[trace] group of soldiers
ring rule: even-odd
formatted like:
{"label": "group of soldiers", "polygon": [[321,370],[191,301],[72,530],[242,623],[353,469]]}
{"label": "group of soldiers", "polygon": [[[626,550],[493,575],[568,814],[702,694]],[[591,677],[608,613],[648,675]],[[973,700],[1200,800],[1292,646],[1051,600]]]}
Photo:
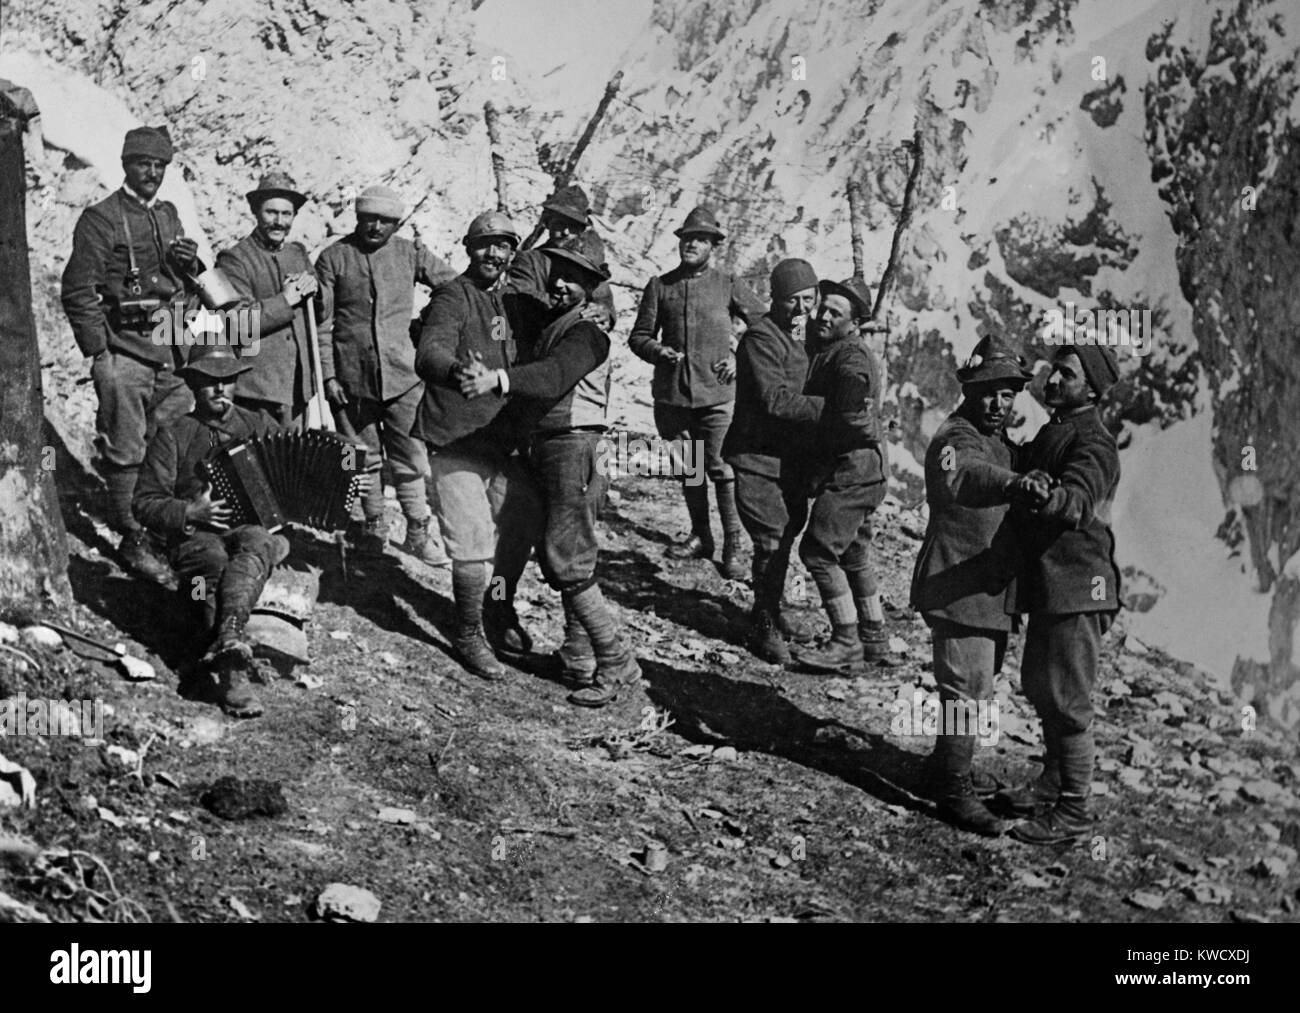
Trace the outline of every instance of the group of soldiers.
{"label": "group of soldiers", "polygon": [[[343,436],[365,447],[369,480],[345,536],[361,552],[382,552],[387,541],[380,470],[386,461],[407,526],[402,549],[429,564],[450,566],[455,611],[454,652],[465,669],[489,681],[507,676],[505,664],[544,669],[569,684],[572,704],[602,708],[641,680],[639,664],[597,583],[597,520],[610,477],[605,450],[611,382],[610,333],[616,318],[605,255],[581,187],[562,187],[543,204],[544,245],[526,250],[509,216],[488,210],[469,222],[463,241],[468,266],[461,272],[398,232],[407,207],[392,189],[371,186],[356,198],[356,229],[311,259],[288,235],[305,198],[285,173],[268,173],[247,196],[254,230],[215,260],[245,305],[260,313],[257,354],[230,344],[160,345],[150,338],[158,306],[195,299],[195,278],[204,268],[172,205],[156,197],[174,149],[164,127],[130,130],[122,151],[124,187],[82,214],[63,281],[63,301],[81,352],[93,359],[99,462],[124,563],[148,578],[177,582],[192,609],[203,663],[228,714],[253,717],[263,708],[247,677],[253,654],[243,629],[271,571],[290,551],[288,540],[252,523],[236,525],[199,465],[233,442],[303,425],[319,387]],[[872,315],[871,292],[863,280],[823,281],[806,260],[784,259],[771,271],[769,305],[714,261],[726,234],[709,208],[695,207],[676,231],[680,264],[646,284],[629,342],[634,354],[653,364],[654,421],[660,437],[700,447],[722,528],[721,572],[742,580],[743,530],[752,544],[753,604],[743,641],[764,662],[840,676],[890,664],[889,637],[871,553],[873,514],[887,493],[887,445],[881,425],[882,368],[863,336]],[[911,601],[933,630],[935,676],[943,703],[987,702],[1018,616],[1028,613],[1022,683],[1044,724],[1045,769],[1029,786],[999,793],[999,803],[1029,818],[1011,831],[1025,842],[1056,843],[1086,834],[1093,755],[1090,697],[1101,639],[1119,605],[1107,509],[1120,474],[1115,442],[1101,423],[1096,404],[1118,376],[1114,356],[1102,345],[1062,346],[1044,388],[1052,419],[1028,445],[1015,447],[1005,433],[1012,400],[1032,377],[1019,356],[990,335],[958,372],[964,399],[931,441],[925,464],[929,525],[915,568]],[[934,795],[949,820],[970,831],[995,835],[1007,828],[988,802],[999,784],[973,771],[975,739],[949,708],[928,767]],[[564,607],[564,643],[542,658],[513,606],[519,579],[533,556]],[[784,604],[788,565],[796,540],[831,625],[821,644]],[[682,478],[690,530],[667,550],[676,559],[715,558],[708,485]],[[415,285],[433,290],[426,310],[413,322]],[[197,577],[216,593],[186,595]],[[312,364],[318,320],[319,372]]]}

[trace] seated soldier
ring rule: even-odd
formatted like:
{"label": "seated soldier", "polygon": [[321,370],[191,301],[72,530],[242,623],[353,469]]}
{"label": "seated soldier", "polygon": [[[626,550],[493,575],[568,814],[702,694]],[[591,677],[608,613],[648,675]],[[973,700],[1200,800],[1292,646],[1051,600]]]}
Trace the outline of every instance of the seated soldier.
{"label": "seated soldier", "polygon": [[233,511],[223,499],[212,499],[212,488],[198,466],[232,443],[268,434],[279,428],[267,413],[250,411],[233,403],[236,377],[252,367],[238,359],[227,345],[196,346],[187,365],[178,371],[194,393],[195,411],[159,429],[149,443],[133,501],[134,516],[146,528],[166,538],[181,597],[196,607],[197,649],[208,648],[202,662],[204,669],[217,677],[220,702],[227,715],[252,718],[262,713],[262,707],[247,679],[253,651],[244,638],[244,629],[271,571],[289,553],[287,540],[256,525],[229,526]]}

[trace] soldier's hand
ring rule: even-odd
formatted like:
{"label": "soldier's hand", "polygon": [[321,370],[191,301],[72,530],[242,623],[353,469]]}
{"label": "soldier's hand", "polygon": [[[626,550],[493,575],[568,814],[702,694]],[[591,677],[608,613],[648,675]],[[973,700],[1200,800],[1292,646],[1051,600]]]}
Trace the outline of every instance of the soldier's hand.
{"label": "soldier's hand", "polygon": [[1049,499],[1051,492],[1051,479],[1046,473],[1036,470],[1018,477],[1008,486],[1008,491],[1013,501],[1034,509],[1041,508]]}
{"label": "soldier's hand", "polygon": [[192,266],[197,258],[198,248],[197,242],[189,237],[181,236],[173,240],[170,247],[173,260],[181,267],[187,269]]}
{"label": "soldier's hand", "polygon": [[723,383],[730,383],[734,381],[736,376],[736,363],[734,355],[717,361],[713,363],[712,367],[716,377]]}
{"label": "soldier's hand", "polygon": [[234,513],[224,499],[212,499],[213,486],[209,483],[204,485],[198,494],[186,506],[186,523],[202,525],[219,530],[227,530]]}
{"label": "soldier's hand", "polygon": [[679,350],[667,347],[663,347],[660,352],[660,361],[675,364],[679,363],[685,358],[684,353]]}
{"label": "soldier's hand", "polygon": [[346,393],[340,382],[336,379],[331,378],[325,382],[325,395],[327,400],[331,406],[337,409],[349,403]]}
{"label": "soldier's hand", "polygon": [[295,282],[302,298],[306,298],[314,296],[319,291],[319,287],[316,277],[310,272],[302,272],[296,276]]}
{"label": "soldier's hand", "polygon": [[477,352],[475,358],[461,367],[458,378],[462,395],[468,399],[483,396],[496,390],[498,386],[498,378],[496,372],[485,366]]}
{"label": "soldier's hand", "polygon": [[593,321],[603,329],[609,329],[612,323],[612,318],[607,307],[600,303],[589,301],[582,308],[579,315],[579,319]]}

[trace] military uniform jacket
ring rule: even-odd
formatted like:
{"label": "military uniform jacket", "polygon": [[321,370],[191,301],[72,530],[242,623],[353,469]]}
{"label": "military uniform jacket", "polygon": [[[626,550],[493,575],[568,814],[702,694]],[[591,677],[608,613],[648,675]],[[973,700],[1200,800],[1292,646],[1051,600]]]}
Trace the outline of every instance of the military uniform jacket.
{"label": "military uniform jacket", "polygon": [[793,466],[804,459],[825,405],[821,397],[803,394],[808,368],[808,359],[804,343],[796,340],[773,321],[769,313],[761,317],[747,329],[737,350],[736,398],[733,419],[723,446],[724,458],[734,467],[779,479],[783,469],[792,474],[800,469]]}
{"label": "military uniform jacket", "polygon": [[199,493],[205,483],[197,466],[231,444],[277,431],[280,427],[263,411],[254,412],[236,405],[225,419],[210,423],[202,422],[192,413],[178,419],[170,425],[160,427],[149,443],[144,463],[137,481],[132,504],[135,517],[146,528],[168,536],[173,547],[195,532],[194,526],[185,524],[186,504]]}
{"label": "military uniform jacket", "polygon": [[859,337],[849,336],[819,347],[813,354],[803,393],[823,399],[823,407],[809,452],[809,469],[814,492],[821,488],[844,488],[860,485],[884,484],[886,478],[885,461],[878,406],[881,388],[881,370],[874,356]]}
{"label": "military uniform jacket", "polygon": [[1091,405],[1063,418],[1053,417],[1027,446],[1016,464],[1021,473],[1041,468],[1057,482],[1045,507],[1035,512],[1013,506],[1010,517],[1026,560],[1008,600],[1008,611],[1019,613],[1065,614],[1084,612],[1112,612],[1119,608],[1119,571],[1114,559],[1114,538],[1110,526],[1110,509],[1121,472],[1115,440],[1103,425],[1096,407]]}
{"label": "military uniform jacket", "polygon": [[1013,468],[1015,449],[1002,434],[985,436],[959,411],[950,415],[933,436],[925,455],[925,484],[930,519],[913,570],[910,605],[929,621],[942,620],[980,629],[1000,631],[1011,630],[1011,619],[1004,607],[1007,590],[1016,575],[1018,560],[1014,535],[1007,519],[1005,486],[1017,476]]}
{"label": "military uniform jacket", "polygon": [[400,397],[420,382],[415,366],[415,344],[412,340],[411,323],[414,307],[414,286],[418,283],[434,288],[456,277],[456,272],[447,263],[416,242],[393,236],[380,249],[366,252],[352,234],[326,248],[317,259],[316,272],[320,287],[320,339],[323,379],[337,379],[349,397],[385,401]]}
{"label": "military uniform jacket", "polygon": [[489,289],[481,288],[467,272],[436,288],[424,316],[424,324],[415,358],[416,373],[426,384],[412,434],[435,447],[446,448],[476,434],[483,440],[488,440],[491,432],[486,429],[500,413],[504,403],[498,395],[466,400],[451,374],[456,365],[477,355],[489,369],[508,369],[517,359],[516,331],[521,327],[521,315],[517,299],[500,281]]}
{"label": "military uniform jacket", "polygon": [[238,377],[235,393],[238,397],[257,399],[290,406],[303,404],[311,398],[311,359],[305,302],[291,307],[281,292],[287,275],[314,272],[305,248],[298,242],[286,242],[277,250],[270,250],[254,232],[217,256],[217,264],[243,298],[242,306],[248,308],[256,304],[260,311],[260,339],[255,357],[251,347],[238,349],[254,368]]}
{"label": "military uniform jacket", "polygon": [[[121,189],[84,211],[75,226],[72,253],[63,274],[61,300],[81,353],[91,357],[110,347],[156,365],[174,365],[184,361],[175,344],[155,344],[152,339],[154,324],[148,322],[132,327],[123,327],[116,308],[125,299],[157,299],[165,304],[175,298],[185,298],[184,272],[171,260],[169,245],[184,234],[175,206],[159,199],[150,208]],[[139,278],[140,294],[128,293],[128,229]]]}
{"label": "military uniform jacket", "polygon": [[[749,287],[736,277],[709,265],[698,271],[679,266],[672,271],[652,279],[646,286],[629,340],[630,349],[639,357],[655,365],[651,393],[656,403],[685,407],[710,407],[735,399],[735,382],[722,382],[713,371],[713,363],[732,355],[732,315],[752,323],[762,315],[762,309]],[[661,361],[660,352],[666,348],[684,352],[684,358],[677,363]]]}

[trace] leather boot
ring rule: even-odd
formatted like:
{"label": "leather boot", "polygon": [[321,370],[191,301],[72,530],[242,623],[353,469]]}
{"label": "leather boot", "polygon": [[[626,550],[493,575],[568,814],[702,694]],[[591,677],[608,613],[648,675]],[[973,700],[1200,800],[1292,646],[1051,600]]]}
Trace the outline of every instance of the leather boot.
{"label": "leather boot", "polygon": [[533,640],[529,634],[522,626],[514,607],[513,601],[499,601],[493,598],[490,591],[483,602],[483,626],[488,641],[494,649],[506,655],[521,656],[531,653],[533,646]]}
{"label": "leather boot", "polygon": [[249,617],[248,610],[230,615],[228,611],[220,621],[215,640],[204,661],[208,665],[215,668],[231,663],[251,664],[253,656],[252,647],[245,638],[245,629]]}
{"label": "leather boot", "polygon": [[709,515],[707,486],[702,484],[692,485],[684,482],[682,487],[690,519],[691,533],[685,540],[669,547],[666,554],[671,558],[678,559],[711,558],[715,550]]}
{"label": "leather boot", "polygon": [[848,675],[860,673],[863,667],[862,647],[857,635],[856,623],[833,625],[831,638],[823,650],[805,649],[794,652],[793,660],[798,667],[815,672],[838,675]]}
{"label": "leather boot", "polygon": [[735,479],[728,479],[715,482],[714,486],[719,516],[722,524],[724,539],[721,572],[726,579],[740,581],[744,580],[745,573],[741,555],[743,544],[743,528],[736,503]]}
{"label": "leather boot", "polygon": [[780,591],[778,586],[773,597],[773,580],[770,572],[773,568],[774,553],[755,546],[752,564],[752,583],[754,594],[754,602],[745,634],[745,647],[756,656],[769,664],[786,665],[791,661],[789,649],[778,627]]}
{"label": "leather boot", "polygon": [[858,631],[863,657],[867,663],[885,667],[897,667],[901,662],[894,657],[889,647],[889,638],[886,626],[882,621],[860,620],[858,624]]}
{"label": "leather boot", "polygon": [[555,659],[560,675],[581,688],[594,684],[597,665],[595,652],[590,638],[569,601],[564,601],[565,625],[564,642],[555,654]]}
{"label": "leather boot", "polygon": [[788,647],[778,628],[775,616],[769,606],[756,604],[751,614],[745,641],[746,648],[758,658],[768,663],[785,666],[791,663],[791,655]]}
{"label": "leather boot", "polygon": [[1053,807],[1043,815],[1016,825],[1010,832],[1011,837],[1023,843],[1038,845],[1056,845],[1076,842],[1089,835],[1093,829],[1093,823],[1089,813],[1087,796],[1062,792]]}
{"label": "leather boot", "polygon": [[746,575],[744,565],[741,557],[743,536],[741,529],[734,530],[724,530],[721,570],[723,577],[729,580],[743,581]]}
{"label": "leather boot", "polygon": [[263,705],[249,682],[245,665],[238,663],[223,663],[218,674],[218,699],[223,710],[229,716],[239,718],[251,718],[259,716],[264,712]]}
{"label": "leather boot", "polygon": [[159,584],[168,584],[174,575],[171,566],[154,551],[146,531],[138,528],[124,534],[118,548],[121,560],[128,569],[138,575]]}
{"label": "leather boot", "polygon": [[1060,765],[1060,734],[1052,725],[1045,723],[1043,727],[1044,747],[1043,769],[1037,777],[1028,783],[1000,793],[997,800],[1015,815],[1029,817],[1040,815],[1057,803],[1061,790]]}
{"label": "leather boot", "polygon": [[506,669],[496,658],[487,642],[482,623],[483,602],[487,583],[487,564],[482,562],[454,562],[452,570],[453,595],[456,613],[456,632],[452,642],[458,659],[466,670],[488,681],[499,681],[506,676]]}
{"label": "leather boot", "polygon": [[996,817],[974,793],[970,772],[963,775],[949,775],[937,799],[939,816],[960,829],[990,837],[1000,837],[1006,830],[1006,824]]}
{"label": "leather boot", "polygon": [[436,567],[446,567],[450,565],[450,560],[445,551],[440,537],[431,532],[432,516],[421,519],[407,518],[406,537],[400,548],[405,552],[415,556],[428,565]]}
{"label": "leather boot", "polygon": [[568,700],[575,705],[593,708],[603,707],[615,701],[623,690],[639,682],[642,674],[634,654],[624,641],[599,587],[593,584],[576,592],[563,592],[566,604],[587,634],[595,654],[596,668],[592,684],[569,695]]}
{"label": "leather boot", "polygon": [[[940,735],[936,739],[934,750],[926,757],[924,777],[928,793],[933,798],[937,798],[943,786],[947,769],[946,742],[949,736]],[[983,801],[999,796],[999,782],[991,775],[972,767],[969,771],[971,778],[971,785],[975,797]]]}
{"label": "leather boot", "polygon": [[815,625],[800,619],[789,602],[783,600],[775,616],[778,630],[788,641],[801,644],[808,644],[816,639],[817,629]]}

